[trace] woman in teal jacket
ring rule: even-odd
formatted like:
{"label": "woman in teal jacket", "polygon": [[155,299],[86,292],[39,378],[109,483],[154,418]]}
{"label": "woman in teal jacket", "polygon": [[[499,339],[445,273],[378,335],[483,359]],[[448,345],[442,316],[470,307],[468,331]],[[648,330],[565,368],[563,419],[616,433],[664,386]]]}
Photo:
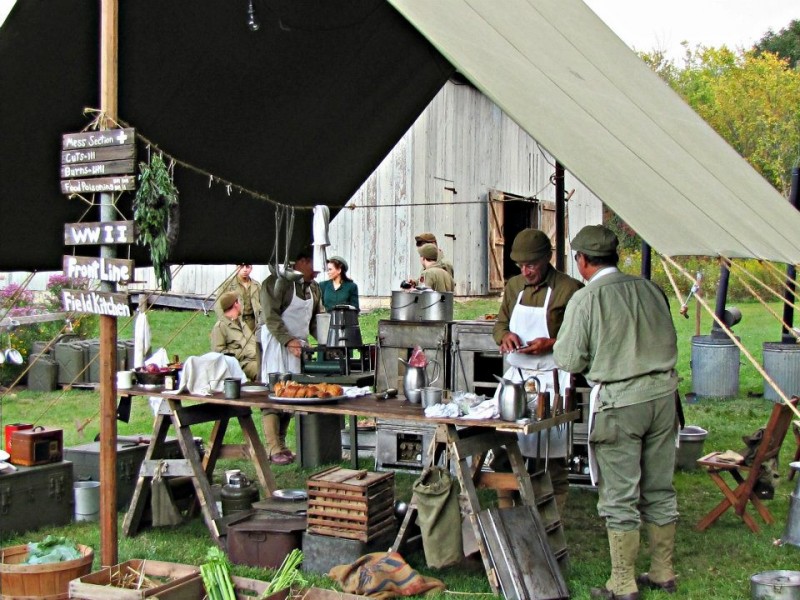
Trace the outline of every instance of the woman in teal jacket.
{"label": "woman in teal jacket", "polygon": [[335,306],[344,304],[359,308],[358,289],[357,285],[347,276],[348,266],[347,262],[341,257],[335,256],[328,259],[327,264],[327,268],[328,280],[320,283],[320,287],[322,294],[322,301],[326,311],[330,313]]}

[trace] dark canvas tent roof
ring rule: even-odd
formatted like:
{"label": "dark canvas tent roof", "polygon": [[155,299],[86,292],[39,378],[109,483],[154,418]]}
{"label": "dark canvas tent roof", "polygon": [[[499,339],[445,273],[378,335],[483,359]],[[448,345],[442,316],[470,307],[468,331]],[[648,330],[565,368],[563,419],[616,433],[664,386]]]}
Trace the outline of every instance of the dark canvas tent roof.
{"label": "dark canvas tent roof", "polygon": [[[453,68],[396,10],[382,0],[255,0],[255,10],[262,27],[255,32],[248,31],[246,0],[138,0],[119,4],[119,116],[175,158],[283,203],[300,206],[343,205],[396,143],[453,72]],[[96,209],[84,219],[85,203],[60,194],[58,169],[61,134],[81,130],[88,122],[82,109],[99,105],[99,3],[82,0],[27,0],[17,3],[0,31],[0,78],[3,82],[0,115],[0,202],[3,208],[3,230],[0,236],[0,270],[59,269],[62,259],[64,222],[97,221]],[[243,194],[228,194],[224,186],[209,184],[209,178],[178,167],[175,180],[181,193],[180,238],[172,257],[176,263],[220,264],[238,261],[267,262],[272,248],[273,206]],[[296,214],[294,250],[311,239],[310,211]],[[139,251],[137,265],[147,261]]]}
{"label": "dark canvas tent roof", "polygon": [[[289,205],[343,204],[398,140],[456,67],[661,252],[754,257],[800,263],[800,215],[669,89],[579,0],[531,0],[511,3],[482,0],[391,0],[394,7],[380,0],[253,0],[262,26],[258,33],[246,30],[246,1],[141,0],[120,3],[120,116],[174,157]],[[2,163],[0,198],[4,211],[4,234],[0,239],[0,269],[58,268],[64,222],[79,221],[85,206],[58,194],[59,134],[83,128],[82,107],[97,105],[98,3],[81,0],[27,0],[18,3],[0,32],[0,76],[4,83],[0,120]],[[175,173],[182,196],[181,233],[174,261],[192,263],[229,263],[236,260],[267,261],[272,242],[273,207],[233,193],[184,168]],[[295,248],[310,240],[309,212],[298,221]]]}

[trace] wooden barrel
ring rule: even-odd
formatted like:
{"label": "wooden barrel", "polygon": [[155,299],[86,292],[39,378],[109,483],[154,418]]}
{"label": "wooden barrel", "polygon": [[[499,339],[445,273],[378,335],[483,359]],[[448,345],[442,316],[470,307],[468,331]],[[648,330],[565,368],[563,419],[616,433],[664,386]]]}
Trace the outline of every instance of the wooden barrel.
{"label": "wooden barrel", "polygon": [[0,594],[0,599],[11,598],[19,599],[68,598],[69,581],[88,574],[91,570],[93,559],[93,549],[79,544],[80,558],[62,562],[34,565],[21,564],[28,556],[27,544],[0,549]]}

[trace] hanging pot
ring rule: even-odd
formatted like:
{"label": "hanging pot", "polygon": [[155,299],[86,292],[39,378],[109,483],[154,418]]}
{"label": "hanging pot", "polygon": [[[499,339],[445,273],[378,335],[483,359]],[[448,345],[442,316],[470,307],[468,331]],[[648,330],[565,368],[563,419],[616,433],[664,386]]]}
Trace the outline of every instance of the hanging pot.
{"label": "hanging pot", "polygon": [[418,316],[418,321],[453,321],[453,292],[438,292],[429,290],[422,293],[419,301]]}
{"label": "hanging pot", "polygon": [[392,291],[390,319],[400,321],[418,321],[418,309],[420,298],[422,293],[416,290],[408,291],[399,290],[397,291]]}

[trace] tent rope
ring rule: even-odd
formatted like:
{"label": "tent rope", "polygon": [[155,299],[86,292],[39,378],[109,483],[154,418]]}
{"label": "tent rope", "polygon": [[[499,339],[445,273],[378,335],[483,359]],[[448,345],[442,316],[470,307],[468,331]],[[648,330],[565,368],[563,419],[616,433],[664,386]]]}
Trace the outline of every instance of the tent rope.
{"label": "tent rope", "polygon": [[783,320],[782,316],[779,316],[758,293],[754,288],[747,283],[744,279],[739,276],[738,271],[736,276],[742,284],[755,299],[781,324],[785,330],[789,332],[794,336],[796,340],[800,341],[800,335],[794,331],[794,329]]}
{"label": "tent rope", "polygon": [[792,284],[794,285],[794,289],[788,284],[787,280],[788,278],[786,273],[781,271],[770,261],[759,260],[760,263],[766,265],[768,269],[772,270],[775,274],[777,278],[782,284],[785,290],[790,292],[796,300],[800,297],[797,291],[797,287],[798,283],[797,279],[792,280]]}
{"label": "tent rope", "polygon": [[[750,352],[745,348],[741,342],[711,308],[702,296],[695,296],[698,302],[714,320],[720,328],[724,332],[746,357],[757,371],[774,390],[780,398],[794,413],[800,419],[800,411],[791,402],[787,396],[774,380],[754,358]],[[693,277],[681,266],[668,256],[659,254],[659,257],[665,270],[668,271],[667,266],[667,262],[671,265],[688,279],[693,281]],[[729,260],[726,256],[722,258]]]}
{"label": "tent rope", "polygon": [[[728,264],[734,267],[738,273],[743,273],[750,279],[754,281],[770,292],[781,301],[788,306],[796,307],[793,303],[785,298],[783,294],[773,288],[760,280],[753,274],[748,271],[742,266],[731,261],[728,261]],[[743,280],[740,276],[740,280],[743,281]]]}

